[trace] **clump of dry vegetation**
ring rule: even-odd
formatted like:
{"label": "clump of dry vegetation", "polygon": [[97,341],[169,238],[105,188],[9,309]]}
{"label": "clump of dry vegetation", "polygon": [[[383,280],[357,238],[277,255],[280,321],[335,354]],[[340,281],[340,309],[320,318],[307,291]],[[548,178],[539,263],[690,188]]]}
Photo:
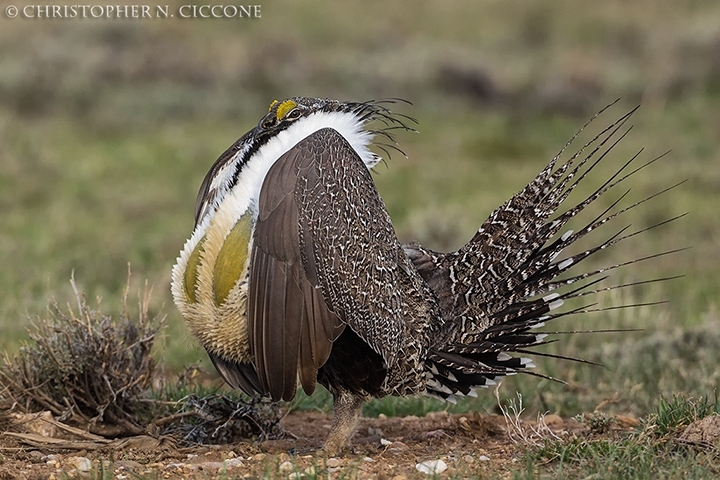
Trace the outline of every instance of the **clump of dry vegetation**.
{"label": "clump of dry vegetation", "polygon": [[265,438],[281,435],[278,405],[254,399],[247,401],[216,393],[202,395],[183,384],[180,389],[167,387],[168,381],[156,374],[156,363],[151,354],[156,336],[165,319],[149,314],[151,291],[146,282],[144,292],[139,297],[137,313],[133,315],[128,307],[129,280],[124,292],[121,312],[116,318],[102,313],[99,300],[94,308],[89,305],[84,295],[71,280],[77,301],[77,310],[52,303],[47,318],[38,318],[30,335],[31,341],[12,358],[6,355],[0,369],[0,410],[4,419],[3,431],[12,429],[8,414],[23,419],[22,423],[40,414],[55,426],[62,425],[62,431],[83,431],[106,438],[146,435],[172,435],[182,444],[220,443],[259,436]]}
{"label": "clump of dry vegetation", "polygon": [[230,444],[239,440],[257,437],[264,439],[279,438],[284,434],[279,424],[280,412],[278,403],[255,398],[248,401],[240,401],[228,395],[216,394],[205,395],[189,394],[176,403],[174,413],[154,421],[153,424],[159,428],[158,433],[172,436],[184,445]]}
{"label": "clump of dry vegetation", "polygon": [[34,333],[29,334],[32,342],[26,345],[12,358],[6,356],[0,370],[0,406],[25,413],[49,411],[60,421],[89,430],[94,433],[110,436],[124,436],[144,433],[145,407],[138,400],[147,395],[154,375],[155,363],[150,353],[162,319],[148,315],[148,307],[151,289],[146,288],[134,320],[128,309],[128,288],[124,293],[122,311],[117,320],[101,313],[99,300],[96,309],[90,306],[72,281],[78,303],[76,311],[69,307],[64,311],[56,302],[51,304],[49,317],[37,320]]}

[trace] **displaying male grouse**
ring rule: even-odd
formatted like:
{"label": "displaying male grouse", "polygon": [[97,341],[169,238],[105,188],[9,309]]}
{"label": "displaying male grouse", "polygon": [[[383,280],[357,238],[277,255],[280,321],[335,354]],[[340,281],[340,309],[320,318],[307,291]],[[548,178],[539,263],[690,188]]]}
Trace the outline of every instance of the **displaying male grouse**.
{"label": "displaying male grouse", "polygon": [[[406,128],[407,117],[392,113],[383,102],[351,103],[300,97],[273,103],[261,121],[220,156],[203,181],[197,201],[194,231],[173,268],[172,292],[178,308],[226,382],[246,392],[291,401],[299,384],[310,395],[318,382],[330,390],[334,399],[334,420],[324,448],[329,455],[337,454],[346,444],[357,423],[363,402],[372,397],[423,395],[454,401],[456,396],[476,395],[475,388],[496,384],[494,379],[534,367],[530,359],[511,355],[529,353],[528,349],[546,342],[536,329],[554,318],[583,311],[556,312],[566,299],[598,292],[595,280],[604,272],[635,261],[559,277],[591,255],[637,234],[621,231],[584,252],[562,257],[563,249],[645,200],[620,209],[610,208],[577,231],[564,230],[566,223],[591,203],[653,160],[634,169],[631,159],[592,194],[572,208],[560,209],[564,200],[625,134],[623,126],[632,112],[622,116],[566,160],[560,159],[572,139],[534,180],[490,215],[470,241],[456,252],[436,253],[417,244],[401,245],[369,171],[382,159],[370,150],[374,136],[391,138],[390,128]],[[556,290],[589,278],[579,288]]]}

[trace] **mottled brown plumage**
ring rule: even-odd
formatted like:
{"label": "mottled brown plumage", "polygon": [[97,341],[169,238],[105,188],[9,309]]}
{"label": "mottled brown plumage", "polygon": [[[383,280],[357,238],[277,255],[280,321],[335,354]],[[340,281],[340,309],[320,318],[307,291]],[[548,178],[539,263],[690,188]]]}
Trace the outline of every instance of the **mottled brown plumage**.
{"label": "mottled brown plumage", "polygon": [[[216,161],[204,181],[197,202],[195,231],[186,245],[173,272],[173,292],[176,303],[226,381],[249,394],[262,394],[280,401],[294,398],[298,381],[308,395],[319,382],[333,393],[336,414],[325,449],[333,455],[344,447],[357,422],[363,401],[374,396],[424,394],[451,401],[458,395],[475,395],[475,388],[493,385],[496,378],[533,368],[531,359],[514,357],[507,352],[534,353],[527,349],[544,343],[544,335],[533,330],[545,322],[583,309],[553,313],[565,300],[623,286],[590,289],[598,280],[586,282],[576,290],[555,293],[559,289],[635,261],[557,278],[594,253],[644,231],[617,235],[583,252],[556,260],[566,247],[642,202],[611,212],[613,206],[577,232],[559,232],[588,205],[652,161],[625,174],[634,157],[583,202],[555,215],[578,183],[594,169],[625,133],[619,132],[632,111],[609,126],[564,162],[559,160],[568,143],[534,181],[493,212],[470,241],[455,253],[437,253],[416,244],[401,245],[368,170],[380,159],[366,148],[375,134],[391,139],[388,129],[407,126],[379,102],[349,103],[299,97],[274,103],[257,127],[242,137]],[[367,122],[382,121],[388,128],[366,130]]]}
{"label": "mottled brown plumage", "polygon": [[[268,172],[260,195],[259,213],[255,230],[249,293],[249,330],[260,381],[268,386],[271,396],[288,400],[294,396],[296,373],[299,367],[303,388],[309,393],[313,391],[317,371],[327,362],[332,343],[348,326],[386,363],[387,377],[380,393],[403,395],[423,391],[423,383],[414,372],[422,370],[421,362],[442,323],[434,294],[416,273],[398,240],[367,168],[343,137],[333,129],[324,128],[304,139],[277,161]],[[284,355],[268,355],[267,352],[284,352]]]}

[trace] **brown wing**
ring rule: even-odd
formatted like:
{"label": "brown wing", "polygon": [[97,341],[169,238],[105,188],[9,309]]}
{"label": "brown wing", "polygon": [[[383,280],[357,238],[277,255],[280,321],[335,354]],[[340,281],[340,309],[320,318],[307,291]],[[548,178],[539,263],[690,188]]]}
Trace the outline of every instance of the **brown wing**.
{"label": "brown wing", "polygon": [[385,208],[376,190],[367,168],[345,139],[335,130],[327,128],[314,132],[281,157],[269,170],[261,190],[252,250],[248,305],[249,340],[260,384],[275,398],[291,399],[294,395],[298,370],[304,390],[309,393],[314,389],[318,369],[327,361],[333,342],[347,324],[388,362],[400,352],[406,326],[401,315],[403,303],[399,279],[401,275],[399,263],[407,268],[408,262],[396,237]]}

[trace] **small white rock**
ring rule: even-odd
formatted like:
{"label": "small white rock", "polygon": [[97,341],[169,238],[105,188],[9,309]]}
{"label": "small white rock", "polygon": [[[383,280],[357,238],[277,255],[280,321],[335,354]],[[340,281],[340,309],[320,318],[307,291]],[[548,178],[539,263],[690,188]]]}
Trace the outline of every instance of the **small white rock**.
{"label": "small white rock", "polygon": [[485,455],[481,455],[478,459],[480,460],[478,461],[489,461],[490,459],[489,457]]}
{"label": "small white rock", "polygon": [[92,463],[89,458],[85,457],[72,457],[68,459],[68,463],[74,467],[81,472],[89,472],[92,468]]}
{"label": "small white rock", "polygon": [[386,446],[388,446],[392,444],[393,442],[383,438],[381,438],[380,441],[381,445]]}
{"label": "small white rock", "polygon": [[294,480],[302,478],[305,474],[300,472],[293,472],[288,475],[288,479],[290,480]]}
{"label": "small white rock", "polygon": [[295,469],[292,463],[288,461],[285,461],[279,465],[279,469],[281,473],[287,473]]}
{"label": "small white rock", "polygon": [[378,416],[378,419],[382,419],[383,420],[387,419],[387,417],[384,413],[380,413]]}
{"label": "small white rock", "polygon": [[325,463],[327,467],[331,468],[338,467],[341,465],[341,461],[337,458],[333,457],[327,459]]}
{"label": "small white rock", "polygon": [[429,475],[434,474],[438,474],[444,472],[448,468],[446,463],[442,460],[431,460],[420,463],[416,465],[416,469],[421,472]]}
{"label": "small white rock", "polygon": [[226,468],[231,468],[240,467],[244,465],[242,457],[235,457],[237,458],[233,458],[226,460],[223,462]]}

